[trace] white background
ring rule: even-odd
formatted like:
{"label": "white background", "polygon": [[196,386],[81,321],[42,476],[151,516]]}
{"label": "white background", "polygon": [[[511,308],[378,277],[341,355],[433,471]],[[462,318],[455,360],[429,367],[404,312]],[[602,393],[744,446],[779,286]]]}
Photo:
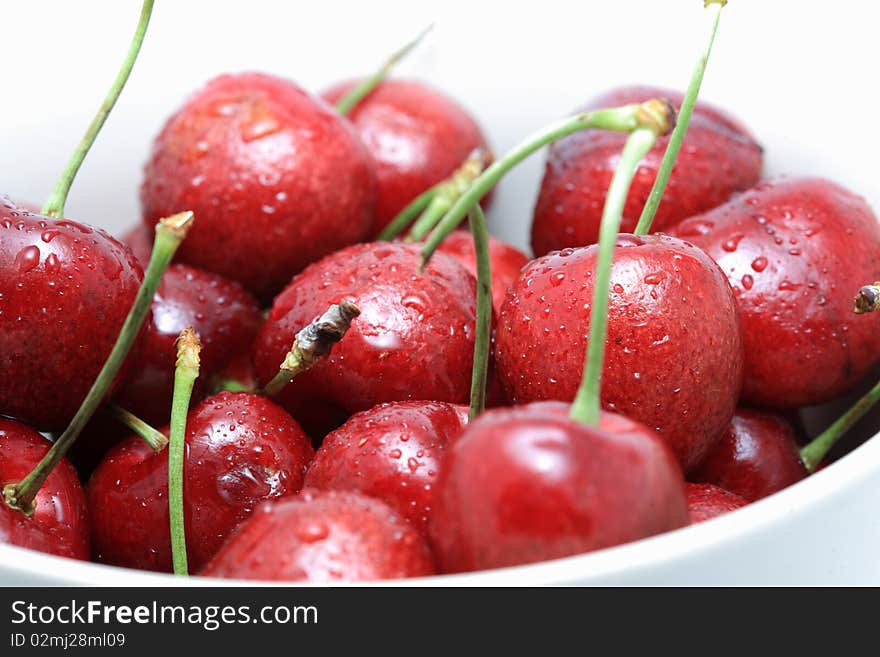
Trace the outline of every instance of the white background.
{"label": "white background", "polygon": [[[218,73],[252,68],[288,76],[316,92],[338,79],[370,72],[387,54],[432,21],[436,30],[399,70],[401,75],[424,78],[456,96],[476,114],[499,153],[527,134],[611,86],[636,81],[684,88],[708,32],[702,0],[637,0],[509,2],[448,0],[424,2],[370,1],[158,0],[147,40],[129,84],[75,183],[67,209],[69,217],[117,230],[138,220],[137,188],[150,139],[187,94]],[[876,206],[880,200],[874,152],[880,145],[876,72],[877,53],[875,3],[865,1],[731,0],[725,12],[702,95],[744,118],[767,148],[768,172],[822,173],[867,196]],[[0,94],[0,191],[41,204],[117,70],[135,26],[140,0],[0,0],[2,87]],[[491,216],[493,231],[524,247],[543,156],[537,156],[503,182]]]}

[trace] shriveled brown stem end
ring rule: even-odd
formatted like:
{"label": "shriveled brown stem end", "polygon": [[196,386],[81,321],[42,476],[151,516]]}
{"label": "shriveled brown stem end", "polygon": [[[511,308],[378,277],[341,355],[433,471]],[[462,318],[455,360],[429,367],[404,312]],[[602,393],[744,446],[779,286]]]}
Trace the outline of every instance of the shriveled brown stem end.
{"label": "shriveled brown stem end", "polygon": [[360,309],[352,302],[348,300],[343,300],[338,304],[333,306],[317,320],[300,331],[297,335],[290,351],[285,358],[280,369],[293,373],[298,373],[309,368],[319,359],[329,353],[333,345],[340,341],[349,329],[353,320],[360,314]]}
{"label": "shriveled brown stem end", "polygon": [[641,126],[652,129],[658,137],[668,135],[675,127],[677,119],[677,112],[673,103],[667,98],[655,98],[641,103],[637,111],[637,120]]}
{"label": "shriveled brown stem end", "polygon": [[704,8],[708,8],[709,6],[713,4],[717,4],[721,6],[722,7],[726,6],[728,0],[704,0]]}
{"label": "shriveled brown stem end", "polygon": [[157,225],[157,229],[160,225],[182,239],[185,237],[194,222],[194,213],[191,211],[185,211],[167,217],[161,218]]}
{"label": "shriveled brown stem end", "polygon": [[863,314],[877,311],[880,307],[880,282],[877,282],[872,285],[867,285],[861,288],[855,298],[854,305],[854,312],[857,314]]}
{"label": "shriveled brown stem end", "polygon": [[186,327],[180,334],[176,342],[177,352],[177,357],[176,366],[198,372],[200,365],[200,352],[201,346],[200,341],[193,327]]}

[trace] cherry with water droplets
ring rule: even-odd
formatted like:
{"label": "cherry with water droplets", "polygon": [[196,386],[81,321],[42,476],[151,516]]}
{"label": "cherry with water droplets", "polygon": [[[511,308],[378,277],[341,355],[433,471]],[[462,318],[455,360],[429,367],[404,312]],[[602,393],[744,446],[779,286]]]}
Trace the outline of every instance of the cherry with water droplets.
{"label": "cherry with water droplets", "polygon": [[691,524],[703,522],[738,509],[748,504],[747,500],[738,495],[713,484],[699,483],[688,483],[686,487],[688,504]]}
{"label": "cherry with water droplets", "polygon": [[[263,501],[300,492],[306,468],[313,455],[312,444],[296,422],[282,409],[268,399],[254,394],[224,392],[206,399],[190,412],[187,419],[184,464],[184,513],[190,563],[195,570],[210,559],[233,529]],[[140,437],[132,437],[112,449],[94,472],[87,486],[88,503],[91,512],[94,555],[99,562],[137,568],[170,572],[172,564],[168,496],[168,449],[155,453]]]}
{"label": "cherry with water droplets", "polygon": [[396,512],[382,502],[351,491],[314,491],[306,488],[300,495],[264,504],[235,532],[199,574],[210,577],[299,582],[356,582],[433,575],[436,571],[432,555],[424,538]]}
{"label": "cherry with water droplets", "polygon": [[340,248],[371,236],[377,185],[372,158],[349,123],[322,101],[285,79],[256,72],[218,76],[190,98],[166,123],[156,138],[144,174],[141,196],[144,223],[151,227],[156,218],[185,207],[194,211],[199,221],[179,253],[178,260],[236,280],[263,299],[269,298],[308,264]]}

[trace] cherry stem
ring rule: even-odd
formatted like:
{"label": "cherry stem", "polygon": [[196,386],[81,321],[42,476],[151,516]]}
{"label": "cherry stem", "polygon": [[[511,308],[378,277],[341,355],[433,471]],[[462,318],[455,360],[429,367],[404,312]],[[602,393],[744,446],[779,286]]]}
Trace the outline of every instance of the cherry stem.
{"label": "cherry stem", "polygon": [[613,257],[624,208],[631,184],[641,160],[656,143],[658,132],[649,128],[640,128],[629,135],[608,191],[601,221],[587,350],[583,376],[570,412],[571,419],[591,425],[599,424],[601,405],[600,394],[607,333],[608,300]]}
{"label": "cherry stem", "polygon": [[253,390],[236,379],[230,378],[221,378],[214,381],[212,388],[214,393],[224,392],[253,392]]}
{"label": "cherry stem", "polygon": [[872,284],[864,286],[859,290],[854,302],[854,312],[857,314],[863,314],[873,312],[880,310],[880,282],[876,282]]}
{"label": "cherry stem", "polygon": [[411,228],[405,240],[407,242],[416,242],[422,240],[437,224],[460,196],[465,193],[472,183],[491,163],[493,156],[491,152],[482,148],[478,148],[473,151],[449,178],[435,186],[433,197],[423,214],[419,217]]}
{"label": "cherry stem", "polygon": [[111,352],[79,408],[68,426],[33,470],[20,482],[6,485],[3,491],[6,504],[28,515],[33,514],[35,496],[56,464],[64,457],[105,397],[129,351],[149,311],[153,297],[164,273],[193,221],[193,212],[185,212],[159,220],[156,227],[153,248],[144,278]]}
{"label": "cherry stem", "polygon": [[485,216],[480,205],[476,204],[469,214],[469,222],[476,256],[477,272],[477,287],[476,304],[477,312],[469,412],[469,419],[473,420],[485,409],[486,389],[491,341],[492,300],[491,267],[489,249],[489,235]]}
{"label": "cherry stem", "polygon": [[385,80],[393,68],[413,50],[433,28],[433,23],[422,30],[417,37],[392,54],[378,70],[355,86],[341,99],[336,104],[337,111],[343,115],[347,115],[355,106],[375,89],[381,82]]}
{"label": "cherry stem", "polygon": [[342,339],[350,327],[352,322],[360,313],[359,308],[350,300],[343,300],[339,303],[332,306],[319,318],[298,332],[291,347],[274,378],[264,387],[263,392],[269,397],[277,396],[296,376],[312,367],[321,358],[329,354],[333,346]]}
{"label": "cherry stem", "polygon": [[504,175],[526,158],[550,143],[574,133],[588,129],[603,129],[621,132],[631,132],[639,128],[651,125],[658,119],[651,105],[657,101],[649,101],[645,103],[596,110],[571,116],[553,123],[528,137],[501,158],[495,161],[481,173],[452,206],[429,235],[422,249],[422,269],[426,265],[443,240],[458,226],[461,221]]}
{"label": "cherry stem", "polygon": [[380,241],[390,241],[396,238],[411,222],[414,218],[425,210],[431,203],[438,189],[443,185],[445,181],[443,181],[423,192],[412,201],[399,213],[395,216],[392,220],[380,233],[377,239]]}
{"label": "cherry stem", "polygon": [[147,443],[153,451],[158,453],[167,447],[169,441],[167,437],[159,431],[129,411],[115,404],[108,404],[104,409]]}
{"label": "cherry stem", "polygon": [[168,452],[168,497],[173,571],[175,575],[188,576],[188,570],[184,518],[184,508],[183,491],[186,427],[191,397],[194,384],[199,375],[201,346],[197,335],[191,326],[181,331],[176,344],[177,352],[171,412]]}
{"label": "cherry stem", "polygon": [[677,123],[671,135],[656,177],[647,201],[634,231],[634,235],[645,235],[649,233],[666,188],[689,125],[715,39],[723,8],[728,0],[705,0],[704,5],[713,9],[712,23],[708,45],[705,51],[698,60],[679,110]]}
{"label": "cherry stem", "polygon": [[136,30],[125,59],[102,104],[76,148],[48,200],[42,209],[42,215],[57,219],[63,218],[65,205],[70,188],[83,162],[116,102],[129,77],[143,42],[151,16],[154,0],[144,0]]}

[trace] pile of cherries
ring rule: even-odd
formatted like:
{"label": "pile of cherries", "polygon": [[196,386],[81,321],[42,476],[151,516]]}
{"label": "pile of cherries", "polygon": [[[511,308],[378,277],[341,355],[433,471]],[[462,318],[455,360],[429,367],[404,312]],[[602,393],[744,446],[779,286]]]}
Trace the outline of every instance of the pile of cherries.
{"label": "pile of cherries", "polygon": [[[119,239],[62,214],[73,171],[42,210],[0,196],[0,489],[0,541],[66,557],[152,571],[177,572],[169,450],[179,333],[192,326],[202,347],[192,406],[184,415],[182,512],[188,572],[207,576],[288,581],[369,580],[461,572],[536,562],[613,546],[700,522],[766,497],[809,476],[864,407],[808,445],[797,411],[856,391],[880,362],[880,314],[854,314],[853,295],[880,278],[880,224],[862,197],[817,177],[762,179],[763,150],[748,128],[725,112],[688,96],[651,87],[625,87],[600,95],[575,117],[596,117],[608,108],[628,108],[631,127],[574,129],[551,145],[531,227],[533,258],[494,238],[479,246],[479,206],[492,203],[481,186],[503,175],[512,159],[489,161],[487,141],[475,119],[455,101],[424,83],[388,78],[388,66],[373,78],[342,83],[314,96],[287,79],[260,73],[227,74],[210,81],[169,118],[153,143],[140,192],[144,220]],[[622,154],[636,130],[651,124],[640,112],[661,97],[682,108],[679,127],[654,130],[656,139],[632,173],[613,250],[606,310],[593,299],[601,272],[600,234]],[[343,301],[359,310],[339,341],[279,387],[272,384],[298,334]],[[194,217],[171,266],[152,261],[156,222],[187,210]],[[656,235],[637,228],[671,143],[685,137],[653,222]],[[144,325],[123,326],[151,272],[158,272]],[[583,387],[601,391],[602,413],[582,422]],[[588,348],[602,353],[601,380],[583,375]],[[460,206],[475,232],[443,229]],[[132,345],[113,368],[104,366],[124,334]],[[608,337],[593,347],[588,337],[601,312]],[[481,254],[489,256],[491,291],[478,278]],[[481,347],[481,316],[492,322],[491,341]],[[475,375],[488,355],[488,383]],[[399,237],[412,218],[423,228]]]}

